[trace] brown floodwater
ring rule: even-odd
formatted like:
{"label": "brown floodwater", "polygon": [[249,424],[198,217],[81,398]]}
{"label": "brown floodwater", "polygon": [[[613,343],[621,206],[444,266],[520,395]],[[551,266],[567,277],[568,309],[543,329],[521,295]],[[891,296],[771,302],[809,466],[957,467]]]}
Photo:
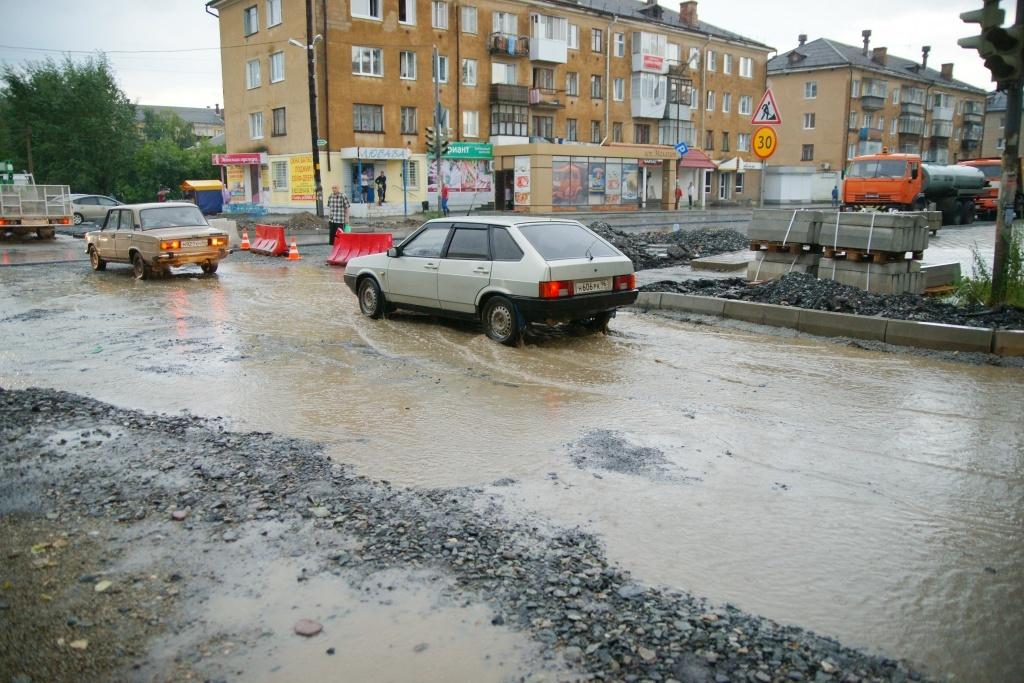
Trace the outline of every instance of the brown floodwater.
{"label": "brown floodwater", "polygon": [[[224,416],[233,428],[274,431],[324,442],[330,454],[368,476],[416,487],[479,485],[510,477],[516,485],[494,487],[511,514],[539,514],[559,524],[589,529],[605,542],[609,557],[644,581],[678,588],[919,665],[932,675],[966,681],[1022,680],[1024,673],[1024,371],[864,350],[808,338],[788,338],[624,312],[613,323],[611,336],[545,335],[516,350],[498,346],[471,326],[406,314],[377,322],[362,318],[339,270],[323,268],[308,251],[303,262],[227,260],[215,279],[181,275],[165,280],[135,283],[123,266],[92,274],[86,264],[0,269],[0,384],[6,387],[53,386],[142,410]],[[577,466],[568,445],[607,429],[628,445],[654,449],[664,457],[659,467],[620,472]]]}

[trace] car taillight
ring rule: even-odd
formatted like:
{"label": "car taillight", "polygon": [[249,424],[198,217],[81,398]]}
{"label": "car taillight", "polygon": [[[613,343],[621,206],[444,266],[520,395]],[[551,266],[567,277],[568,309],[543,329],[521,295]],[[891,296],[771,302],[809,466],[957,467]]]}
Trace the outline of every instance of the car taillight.
{"label": "car taillight", "polygon": [[166,241],[161,241],[160,246],[160,250],[176,250],[180,248],[180,240],[164,240]]}
{"label": "car taillight", "polygon": [[7,225],[8,223],[9,222],[5,219],[0,219],[0,225]]}
{"label": "car taillight", "polygon": [[212,237],[209,242],[210,246],[225,246],[227,243],[227,238],[221,237]]}
{"label": "car taillight", "polygon": [[624,291],[631,290],[636,288],[636,276],[634,272],[627,275],[616,276],[613,281],[613,291]]}
{"label": "car taillight", "polygon": [[65,217],[60,219],[59,223],[62,224],[66,225],[70,225],[72,222],[70,218]]}
{"label": "car taillight", "polygon": [[539,283],[539,297],[546,299],[573,296],[573,285],[572,281],[547,281]]}

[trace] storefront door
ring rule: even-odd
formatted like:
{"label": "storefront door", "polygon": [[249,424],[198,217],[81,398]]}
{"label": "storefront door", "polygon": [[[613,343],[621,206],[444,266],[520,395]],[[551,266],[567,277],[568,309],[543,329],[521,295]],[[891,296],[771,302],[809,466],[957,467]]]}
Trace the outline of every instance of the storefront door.
{"label": "storefront door", "polygon": [[719,181],[718,200],[723,201],[730,199],[730,194],[732,177],[732,173],[721,173],[719,177]]}

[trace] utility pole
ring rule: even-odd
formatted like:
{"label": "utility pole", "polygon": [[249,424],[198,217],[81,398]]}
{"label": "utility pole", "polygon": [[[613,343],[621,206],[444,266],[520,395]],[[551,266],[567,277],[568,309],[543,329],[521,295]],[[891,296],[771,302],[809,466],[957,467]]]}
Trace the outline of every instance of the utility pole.
{"label": "utility pole", "polygon": [[439,52],[435,44],[433,48],[434,102],[434,120],[435,142],[432,152],[434,158],[437,189],[437,211],[441,213],[441,196],[443,180],[441,164],[441,142],[442,138],[441,129],[442,122],[439,84],[440,72]]}
{"label": "utility pole", "polygon": [[316,206],[316,213],[317,217],[323,217],[323,191],[321,179],[320,164],[318,122],[318,113],[316,91],[316,79],[315,44],[313,29],[313,0],[306,0],[306,17],[307,37],[306,41],[309,99],[311,138],[311,150],[314,174]]}

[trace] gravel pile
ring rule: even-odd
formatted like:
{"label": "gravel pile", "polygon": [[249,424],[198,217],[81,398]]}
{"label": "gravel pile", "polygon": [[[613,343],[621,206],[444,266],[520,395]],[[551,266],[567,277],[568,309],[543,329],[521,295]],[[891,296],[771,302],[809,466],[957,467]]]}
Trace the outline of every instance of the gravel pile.
{"label": "gravel pile", "polygon": [[[337,573],[409,568],[438,570],[453,578],[450,590],[464,601],[487,602],[494,623],[531,635],[544,654],[538,671],[556,662],[584,680],[728,682],[918,680],[919,674],[890,659],[867,655],[810,632],[746,614],[731,606],[717,607],[691,595],[640,586],[623,570],[610,564],[598,539],[578,530],[550,529],[537,519],[513,520],[481,489],[408,490],[357,476],[325,455],[318,444],[261,433],[233,433],[213,421],[186,415],[153,415],[114,407],[82,396],[42,389],[0,391],[0,511],[9,519],[45,519],[68,528],[101,521],[118,525],[124,532],[99,537],[104,555],[117,556],[135,528],[167,535],[185,546],[173,556],[202,561],[204,544],[230,544],[273,527],[304,553],[304,576]],[[72,678],[73,660],[60,653],[40,659],[39,653],[53,651],[54,633],[42,627],[52,610],[60,617],[61,592],[53,592],[53,601],[27,613],[7,610],[0,643],[11,656],[0,667],[5,679],[53,680],[58,670]],[[210,600],[217,585],[204,591],[184,573],[180,578],[187,590],[168,597],[158,625],[177,631],[186,615],[203,611],[171,606],[185,601],[194,606]],[[107,662],[114,679],[134,677],[117,668],[143,665],[134,648]],[[134,627],[127,616],[121,630],[111,629],[111,654]],[[177,659],[202,667],[219,656],[215,648],[198,659],[184,652]],[[51,671],[23,671],[24,662],[55,662]],[[272,550],[260,543],[252,562],[269,561]],[[658,465],[656,454],[643,453],[642,463]],[[97,674],[105,665],[97,659],[89,674]]]}
{"label": "gravel pile", "polygon": [[749,242],[744,235],[734,230],[726,229],[666,232],[628,233],[616,230],[603,221],[589,224],[590,229],[614,245],[633,262],[635,270],[666,267],[689,263],[692,259],[748,248]]}
{"label": "gravel pile", "polygon": [[716,279],[701,279],[682,282],[664,281],[649,284],[640,289],[644,291],[681,293],[798,307],[817,310],[886,317],[896,319],[1004,329],[1024,329],[1024,309],[1013,307],[991,309],[973,305],[960,306],[929,297],[912,294],[892,295],[869,293],[858,288],[800,273],[790,273],[778,280],[759,285],[752,285],[742,278]]}

